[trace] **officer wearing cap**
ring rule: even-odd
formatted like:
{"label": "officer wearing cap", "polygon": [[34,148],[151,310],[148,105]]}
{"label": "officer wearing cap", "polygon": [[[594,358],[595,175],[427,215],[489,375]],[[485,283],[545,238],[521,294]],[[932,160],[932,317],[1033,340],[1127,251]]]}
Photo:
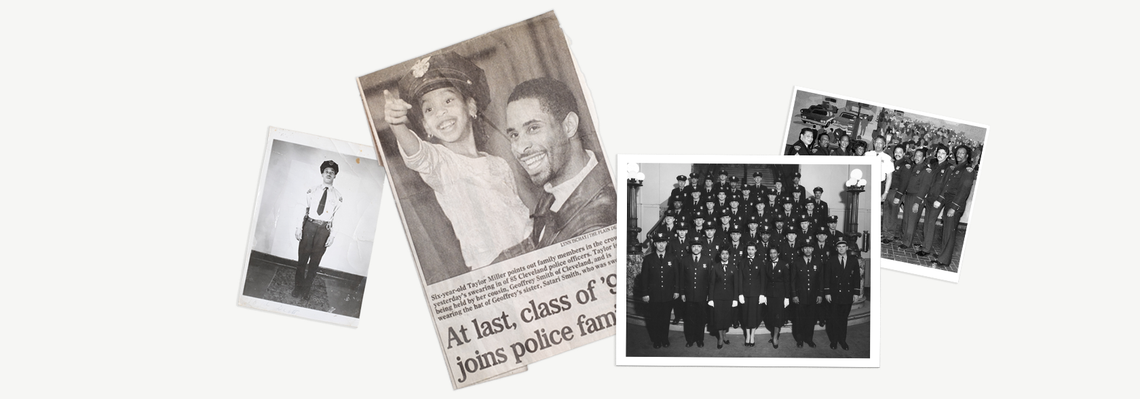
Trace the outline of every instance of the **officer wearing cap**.
{"label": "officer wearing cap", "polygon": [[778,248],[777,240],[773,238],[775,235],[774,228],[768,224],[764,224],[759,227],[760,233],[760,239],[756,243],[758,252],[763,256],[768,253],[770,248]]}
{"label": "officer wearing cap", "polygon": [[815,211],[819,213],[822,217],[826,217],[830,215],[828,206],[827,202],[822,200],[822,195],[824,191],[822,188],[817,186],[813,190],[813,196],[810,200],[814,205]]}
{"label": "officer wearing cap", "polygon": [[796,215],[795,202],[791,197],[785,197],[781,203],[781,208],[778,214],[787,222],[793,221]]}
{"label": "officer wearing cap", "polygon": [[815,211],[815,203],[809,200],[804,202],[802,207],[803,209],[803,216],[810,221],[812,228],[822,226],[825,222],[824,216]]}
{"label": "officer wearing cap", "polygon": [[765,194],[767,198],[765,202],[767,208],[769,212],[776,213],[781,209],[781,205],[778,197],[779,195],[777,191],[773,189],[774,190],[768,190]]}
{"label": "officer wearing cap", "polygon": [[731,176],[729,179],[729,185],[728,192],[729,196],[737,196],[741,195],[739,178],[736,176]]}
{"label": "officer wearing cap", "polygon": [[821,259],[826,259],[831,253],[830,249],[832,244],[827,226],[817,226],[814,230],[814,234],[812,235],[810,241],[804,246],[813,246],[813,253]]}
{"label": "officer wearing cap", "polygon": [[785,218],[782,213],[776,213],[773,217],[773,222],[774,228],[772,232],[773,240],[777,242],[782,242],[789,231],[789,229],[784,225],[790,221],[790,219]]}
{"label": "officer wearing cap", "polygon": [[765,220],[771,218],[772,212],[767,206],[767,202],[762,201],[760,202],[756,202],[750,210],[750,216],[756,217],[762,226],[763,225],[769,223]]}
{"label": "officer wearing cap", "polygon": [[689,191],[689,196],[687,200],[685,206],[687,210],[691,213],[698,210],[702,209],[704,205],[704,200],[703,202],[701,191],[697,190]]}
{"label": "officer wearing cap", "polygon": [[733,260],[735,261],[740,259],[744,252],[746,244],[742,239],[743,235],[739,225],[733,222],[729,230],[729,238],[725,243],[725,247],[729,249]]}
{"label": "officer wearing cap", "polygon": [[814,337],[814,326],[818,320],[817,305],[822,302],[819,279],[823,257],[814,253],[815,247],[809,245],[802,247],[802,255],[796,256],[792,264],[792,278],[791,295],[794,306],[793,335],[798,347],[802,347],[805,342],[811,347],[815,348]]}
{"label": "officer wearing cap", "polygon": [[691,192],[700,192],[700,183],[699,174],[693,172],[688,175],[687,183],[689,184],[683,188],[682,193],[685,198],[689,198]]}
{"label": "officer wearing cap", "polygon": [[757,171],[752,174],[754,187],[755,187],[757,191],[756,193],[758,197],[762,197],[767,192],[766,187],[763,183],[763,174]]}
{"label": "officer wearing cap", "polygon": [[677,221],[676,223],[674,235],[670,236],[668,241],[667,252],[674,256],[680,257],[688,254],[689,241],[692,239],[689,235],[690,225],[684,221]]}
{"label": "officer wearing cap", "polygon": [[692,220],[692,227],[690,231],[692,238],[699,238],[703,234],[704,230],[704,226],[706,222],[706,214],[703,210],[697,209],[690,214],[690,220]]}
{"label": "officer wearing cap", "polygon": [[797,193],[800,195],[800,199],[806,198],[806,194],[805,189],[800,183],[801,177],[802,177],[801,173],[797,171],[791,175],[791,181],[789,185],[789,191]]}
{"label": "officer wearing cap", "polygon": [[699,239],[703,247],[710,254],[719,252],[725,237],[723,236],[718,236],[716,223],[711,221],[705,223],[704,232],[706,234]]}
{"label": "officer wearing cap", "polygon": [[745,219],[748,213],[741,205],[741,201],[742,195],[739,194],[729,197],[729,205],[724,214],[730,215],[734,222],[739,222]]}
{"label": "officer wearing cap", "polygon": [[740,198],[741,202],[741,207],[751,212],[756,201],[755,188],[753,184],[749,183],[741,186],[741,194]]}
{"label": "officer wearing cap", "polygon": [[746,231],[742,232],[742,240],[753,243],[760,240],[760,219],[753,215],[749,215],[745,220]]}
{"label": "officer wearing cap", "polygon": [[721,169],[718,174],[717,180],[714,185],[715,189],[719,191],[725,191],[727,192],[730,188],[727,172]]}
{"label": "officer wearing cap", "polygon": [[847,335],[847,323],[853,302],[859,299],[861,286],[860,281],[861,275],[857,257],[849,255],[846,240],[840,239],[836,244],[836,255],[828,260],[821,283],[821,291],[824,295],[825,301],[830,304],[829,319],[826,324],[828,337],[831,342],[830,346],[833,350],[839,345],[845,350],[849,349],[846,339]]}
{"label": "officer wearing cap", "polygon": [[669,343],[668,335],[669,313],[672,307],[672,301],[680,296],[677,277],[679,273],[680,262],[677,258],[668,254],[667,249],[669,238],[665,233],[657,233],[653,237],[655,251],[643,259],[639,285],[645,288],[645,295],[640,299],[648,305],[648,313],[646,317],[646,327],[655,348],[668,347]]}
{"label": "officer wearing cap", "polygon": [[815,230],[813,230],[813,221],[806,214],[802,214],[797,217],[798,225],[797,234],[801,247],[810,243],[813,237]]}
{"label": "officer wearing cap", "polygon": [[310,299],[312,283],[319,269],[319,265],[327,247],[332,245],[335,237],[331,233],[335,213],[343,204],[343,195],[332,185],[339,171],[339,167],[333,160],[326,160],[319,166],[323,182],[311,188],[306,193],[306,208],[302,223],[295,231],[295,238],[299,241],[298,254],[299,258],[294,278],[294,287],[291,293],[292,297],[302,297],[305,301]]}
{"label": "officer wearing cap", "polygon": [[702,201],[706,202],[716,197],[716,192],[720,190],[716,189],[712,175],[708,173],[706,173],[704,181],[704,185],[701,189],[701,193]]}
{"label": "officer wearing cap", "polygon": [[687,187],[687,177],[684,175],[677,175],[677,182],[675,186],[671,191],[670,198],[676,198],[684,194],[685,190]]}
{"label": "officer wearing cap", "polygon": [[704,328],[707,322],[707,307],[709,283],[708,279],[709,265],[712,258],[702,253],[703,244],[698,240],[692,240],[690,244],[690,254],[681,258],[681,275],[679,284],[681,288],[681,299],[684,304],[684,332],[686,339],[686,347],[691,347],[694,343],[699,347],[704,347]]}

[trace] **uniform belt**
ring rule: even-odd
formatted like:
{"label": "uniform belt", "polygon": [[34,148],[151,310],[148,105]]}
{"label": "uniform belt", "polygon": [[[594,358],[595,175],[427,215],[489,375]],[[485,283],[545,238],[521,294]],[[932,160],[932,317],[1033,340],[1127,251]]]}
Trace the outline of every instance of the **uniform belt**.
{"label": "uniform belt", "polygon": [[313,219],[307,216],[305,216],[305,221],[314,223],[321,226],[326,227],[332,221],[322,221]]}

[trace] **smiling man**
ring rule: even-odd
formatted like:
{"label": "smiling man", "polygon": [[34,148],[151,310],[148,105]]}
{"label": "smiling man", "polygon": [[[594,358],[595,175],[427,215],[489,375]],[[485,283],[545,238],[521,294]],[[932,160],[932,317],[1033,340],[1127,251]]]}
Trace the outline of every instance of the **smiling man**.
{"label": "smiling man", "polygon": [[534,183],[543,187],[547,194],[539,201],[533,213],[534,227],[531,240],[539,248],[611,225],[616,224],[616,194],[608,173],[599,163],[596,154],[583,148],[579,132],[579,118],[576,100],[570,89],[562,82],[548,78],[539,78],[524,82],[515,87],[508,99],[506,113],[507,124],[505,133],[511,144],[512,152]]}

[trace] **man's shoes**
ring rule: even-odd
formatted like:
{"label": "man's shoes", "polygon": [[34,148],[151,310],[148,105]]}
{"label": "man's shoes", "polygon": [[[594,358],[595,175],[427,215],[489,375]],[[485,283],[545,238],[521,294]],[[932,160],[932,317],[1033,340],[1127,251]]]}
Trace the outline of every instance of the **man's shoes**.
{"label": "man's shoes", "polygon": [[653,347],[654,349],[658,349],[661,348],[661,344],[657,343],[653,343]]}
{"label": "man's shoes", "polygon": [[803,342],[797,342],[796,344],[797,348],[802,348],[803,346]]}
{"label": "man's shoes", "polygon": [[704,345],[703,341],[699,341],[696,343],[697,347],[703,347]]}
{"label": "man's shoes", "polygon": [[888,244],[892,242],[893,242],[893,240],[888,238],[883,238],[881,241],[882,244]]}
{"label": "man's shoes", "polygon": [[916,252],[916,255],[921,257],[925,257],[929,255],[930,255],[930,253],[923,250],[920,250]]}
{"label": "man's shoes", "polygon": [[816,344],[812,341],[807,341],[807,345],[812,348],[815,348],[816,346]]}
{"label": "man's shoes", "polygon": [[662,345],[663,347],[668,348],[670,345],[669,341],[665,341]]}
{"label": "man's shoes", "polygon": [[686,347],[692,347],[693,345],[693,343],[691,342],[687,342],[686,345]]}
{"label": "man's shoes", "polygon": [[291,295],[293,298],[297,298],[301,295],[300,294],[296,289],[293,289],[291,293]]}
{"label": "man's shoes", "polygon": [[836,342],[831,342],[830,344],[830,348],[832,349],[836,349],[838,345],[838,343]]}
{"label": "man's shoes", "polygon": [[678,325],[680,321],[679,319],[674,319],[671,323],[671,324],[676,325]]}
{"label": "man's shoes", "polygon": [[308,291],[307,291],[302,294],[302,299],[306,301],[310,300],[310,294],[312,294]]}
{"label": "man's shoes", "polygon": [[899,246],[898,244],[898,249],[907,250],[905,249],[910,249],[910,246],[906,245],[904,245],[900,244]]}
{"label": "man's shoes", "polygon": [[845,350],[849,350],[849,348],[848,344],[844,341],[840,341],[840,346]]}

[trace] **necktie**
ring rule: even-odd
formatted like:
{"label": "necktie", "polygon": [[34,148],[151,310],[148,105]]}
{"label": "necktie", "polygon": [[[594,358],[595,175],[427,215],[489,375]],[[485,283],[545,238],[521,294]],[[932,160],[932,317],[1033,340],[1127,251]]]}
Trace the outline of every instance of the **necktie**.
{"label": "necktie", "polygon": [[699,262],[699,255],[694,255],[693,260],[694,258],[694,262]]}
{"label": "necktie", "polygon": [[318,205],[317,209],[317,213],[318,215],[322,215],[324,210],[327,198],[328,187],[325,187]]}
{"label": "necktie", "polygon": [[840,256],[841,264],[841,268],[845,268],[845,256],[841,255]]}

